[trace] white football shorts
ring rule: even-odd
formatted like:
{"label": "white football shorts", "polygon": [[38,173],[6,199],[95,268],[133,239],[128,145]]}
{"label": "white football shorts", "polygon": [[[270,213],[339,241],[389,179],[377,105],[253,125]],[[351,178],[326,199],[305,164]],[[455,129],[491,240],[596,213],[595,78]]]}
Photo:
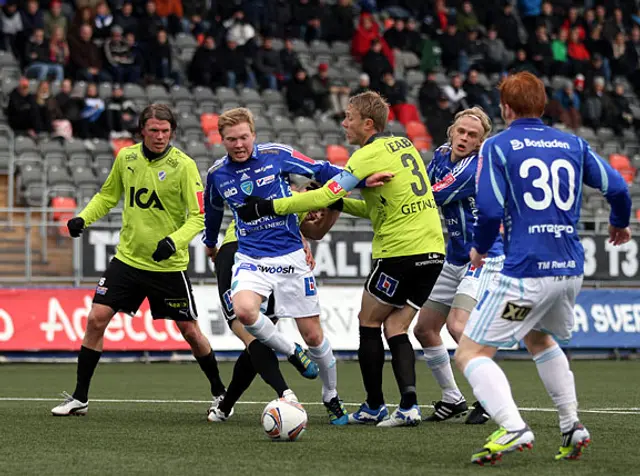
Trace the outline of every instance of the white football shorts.
{"label": "white football shorts", "polygon": [[510,347],[516,344],[532,330],[536,330],[553,335],[562,344],[570,340],[574,323],[574,305],[582,284],[583,276],[565,276],[534,278],[514,278],[498,273],[491,282],[487,291],[471,314],[464,331],[466,336],[477,343],[497,347]]}
{"label": "white football shorts", "polygon": [[[476,302],[480,300],[493,278],[502,270],[504,262],[504,255],[486,259],[483,267],[477,269],[470,264],[458,266],[445,261],[444,266],[436,283],[428,299],[423,307],[431,307],[447,315],[451,308],[461,308],[471,312]],[[472,299],[463,299],[461,295],[467,296]]]}
{"label": "white football shorts", "polygon": [[231,298],[239,291],[248,290],[260,294],[265,300],[273,293],[275,304],[275,315],[279,318],[300,318],[320,315],[319,300],[314,276],[306,261],[304,250],[300,250],[278,257],[253,258],[236,251],[234,264],[232,270]]}

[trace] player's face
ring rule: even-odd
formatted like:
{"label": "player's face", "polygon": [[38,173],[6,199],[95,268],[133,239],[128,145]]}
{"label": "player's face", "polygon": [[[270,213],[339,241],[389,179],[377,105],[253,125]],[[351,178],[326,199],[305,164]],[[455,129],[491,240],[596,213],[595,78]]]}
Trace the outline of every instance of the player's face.
{"label": "player's face", "polygon": [[170,121],[164,120],[160,120],[153,118],[151,118],[146,121],[144,128],[142,130],[142,134],[145,146],[154,153],[162,153],[167,147],[171,139],[172,133]]}
{"label": "player's face", "polygon": [[361,145],[363,139],[366,135],[364,131],[365,124],[359,112],[349,105],[345,114],[345,118],[341,124],[345,131],[346,138],[350,145]]}
{"label": "player's face", "polygon": [[223,131],[223,144],[231,159],[237,162],[243,162],[249,159],[252,155],[255,138],[255,133],[251,131],[251,129],[248,123],[245,122],[232,126],[225,127]]}
{"label": "player's face", "polygon": [[458,120],[454,125],[451,133],[452,137],[452,145],[453,153],[458,157],[465,157],[480,147],[483,133],[484,131],[482,125],[479,120],[469,116],[465,116]]}

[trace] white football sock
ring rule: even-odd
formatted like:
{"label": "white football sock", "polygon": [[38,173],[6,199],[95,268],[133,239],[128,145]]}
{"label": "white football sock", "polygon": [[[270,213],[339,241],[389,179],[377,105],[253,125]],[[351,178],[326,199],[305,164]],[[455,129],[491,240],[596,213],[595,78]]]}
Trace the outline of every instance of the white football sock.
{"label": "white football sock", "polygon": [[449,353],[443,344],[436,346],[423,348],[425,360],[435,379],[442,390],[442,401],[449,403],[458,403],[465,400],[456,383],[452,370]]}
{"label": "white football sock", "polygon": [[258,340],[275,351],[286,355],[287,357],[293,355],[295,348],[295,342],[289,337],[278,330],[271,320],[261,313],[260,312],[258,319],[251,325],[245,326],[245,329]]}
{"label": "white football sock", "polygon": [[533,356],[533,359],[536,364],[539,375],[548,393],[552,399],[558,410],[560,428],[563,433],[570,431],[574,423],[578,421],[577,406],[577,399],[574,380],[574,376],[570,369],[568,360],[566,356],[559,346],[556,344]]}
{"label": "white football sock", "polygon": [[477,357],[469,361],[464,371],[464,375],[472,386],[475,396],[488,413],[498,425],[510,431],[522,430],[526,425],[521,416],[513,399],[509,383],[503,371],[493,360],[487,357]]}
{"label": "white football sock", "polygon": [[318,347],[309,347],[309,354],[312,360],[318,365],[320,377],[323,383],[322,390],[322,396],[323,402],[328,402],[338,395],[337,388],[337,376],[336,361],[330,344],[325,336],[322,342]]}

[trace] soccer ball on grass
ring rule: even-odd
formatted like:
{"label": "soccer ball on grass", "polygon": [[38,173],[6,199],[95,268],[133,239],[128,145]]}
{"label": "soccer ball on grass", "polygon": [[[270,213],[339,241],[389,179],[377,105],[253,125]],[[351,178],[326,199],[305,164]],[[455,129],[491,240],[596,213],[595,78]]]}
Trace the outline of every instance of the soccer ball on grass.
{"label": "soccer ball on grass", "polygon": [[306,429],[308,418],[305,410],[302,405],[296,402],[291,402],[281,399],[276,399],[267,404],[263,411],[261,418],[262,425],[266,435],[273,441],[295,441],[299,439]]}

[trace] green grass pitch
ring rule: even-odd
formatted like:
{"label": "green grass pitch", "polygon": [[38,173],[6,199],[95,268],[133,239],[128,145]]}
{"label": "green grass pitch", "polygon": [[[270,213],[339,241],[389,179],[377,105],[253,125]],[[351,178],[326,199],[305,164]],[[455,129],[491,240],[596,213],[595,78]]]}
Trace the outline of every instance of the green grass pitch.
{"label": "green grass pitch", "polygon": [[[457,424],[423,424],[415,428],[380,429],[373,427],[329,427],[324,407],[320,406],[320,382],[304,380],[286,362],[281,364],[288,382],[309,411],[309,429],[296,443],[272,443],[264,436],[259,420],[263,405],[274,397],[271,390],[258,378],[236,407],[236,414],[225,424],[208,424],[205,416],[209,398],[207,382],[195,363],[103,364],[97,368],[90,397],[108,402],[91,401],[87,417],[54,418],[49,411],[58,402],[57,393],[63,390],[72,391],[75,380],[75,364],[0,364],[0,475],[233,475],[237,474],[384,475],[433,475],[504,474],[551,475],[640,475],[640,399],[640,362],[584,361],[573,362],[580,403],[582,422],[591,430],[593,442],[580,461],[553,461],[560,439],[556,415],[531,362],[501,362],[512,384],[514,396],[536,436],[534,451],[508,455],[495,466],[477,467],[469,463],[470,456],[496,426],[492,423],[480,427]],[[358,363],[341,361],[338,365],[340,395],[346,403],[357,404],[364,398]],[[440,396],[424,362],[417,361],[419,402],[427,405]],[[389,403],[399,401],[389,361],[385,366],[385,394]],[[456,376],[469,402],[474,399],[463,376]],[[232,363],[220,365],[226,384],[230,378]],[[431,410],[423,407],[423,415]]]}

